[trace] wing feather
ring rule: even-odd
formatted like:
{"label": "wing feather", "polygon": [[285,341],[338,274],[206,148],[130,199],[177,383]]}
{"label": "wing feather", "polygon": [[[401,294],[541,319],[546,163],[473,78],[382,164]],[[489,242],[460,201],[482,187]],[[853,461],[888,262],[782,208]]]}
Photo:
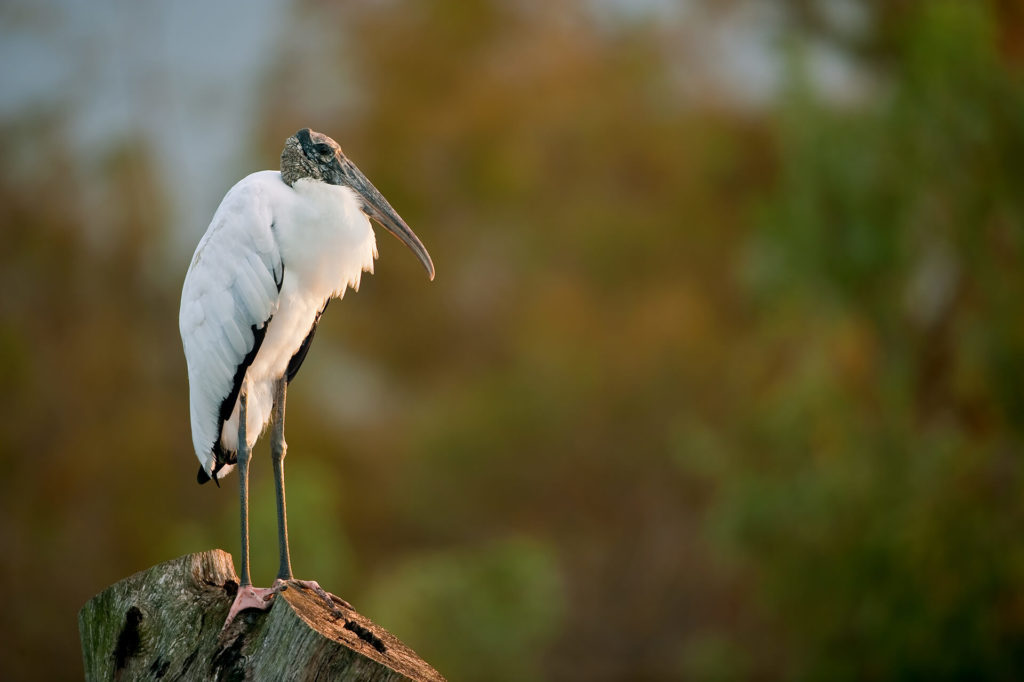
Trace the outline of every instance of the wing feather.
{"label": "wing feather", "polygon": [[272,279],[272,271],[266,269],[261,259],[250,256],[247,260],[246,267],[241,268],[237,282],[237,293],[248,312],[251,320],[264,312],[265,301],[276,298],[278,293]]}
{"label": "wing feather", "polygon": [[[223,332],[230,346],[231,351],[233,351],[232,355],[236,357],[240,356],[244,357],[251,348],[253,340],[250,335],[243,335],[243,333],[238,327],[234,320],[229,319],[224,321],[222,325]],[[250,336],[250,339],[245,337]]]}
{"label": "wing feather", "polygon": [[273,210],[268,197],[273,189],[267,183],[281,183],[278,174],[258,173],[244,179],[228,192],[197,248],[184,282],[179,324],[187,364],[190,390],[190,409],[194,449],[205,471],[209,474],[215,466],[215,444],[219,443],[225,410],[229,415],[233,406],[228,399],[237,396],[246,369],[255,356],[269,321],[277,309],[279,286],[284,269],[273,229]]}

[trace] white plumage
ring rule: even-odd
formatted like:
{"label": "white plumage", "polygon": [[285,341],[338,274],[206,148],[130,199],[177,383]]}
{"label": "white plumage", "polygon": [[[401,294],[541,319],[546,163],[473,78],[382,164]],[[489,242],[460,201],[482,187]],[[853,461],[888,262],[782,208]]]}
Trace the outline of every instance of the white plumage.
{"label": "white plumage", "polygon": [[[232,390],[236,369],[256,343],[256,335],[267,325],[262,343],[242,382],[248,394],[246,429],[248,444],[253,445],[268,422],[273,404],[273,383],[282,376],[330,298],[342,296],[347,287],[358,288],[362,271],[371,272],[377,254],[374,233],[355,193],[349,188],[303,177],[289,187],[277,171],[261,171],[244,178],[227,193],[196,250],[184,283],[179,323],[188,368],[193,445],[206,474],[213,476],[215,442],[219,439],[226,452],[238,449],[238,399],[236,394],[228,420],[220,422],[222,403]],[[217,475],[229,472],[234,465],[225,464]]]}

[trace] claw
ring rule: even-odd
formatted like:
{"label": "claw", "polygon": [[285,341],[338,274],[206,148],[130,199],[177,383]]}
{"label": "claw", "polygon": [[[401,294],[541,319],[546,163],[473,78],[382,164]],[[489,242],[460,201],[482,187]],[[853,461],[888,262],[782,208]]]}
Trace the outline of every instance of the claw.
{"label": "claw", "polygon": [[350,604],[346,601],[337,596],[327,592],[315,581],[297,580],[290,581],[302,588],[313,591],[325,604],[327,608],[335,619],[343,618],[343,613],[339,610],[337,605],[340,605],[349,610],[353,610]]}

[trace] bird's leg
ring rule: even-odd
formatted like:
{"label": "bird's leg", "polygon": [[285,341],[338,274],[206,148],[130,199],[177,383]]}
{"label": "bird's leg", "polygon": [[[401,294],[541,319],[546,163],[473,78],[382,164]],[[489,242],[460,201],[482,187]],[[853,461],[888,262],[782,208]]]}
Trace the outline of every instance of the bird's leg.
{"label": "bird's leg", "polygon": [[247,412],[247,396],[243,391],[239,399],[239,418],[237,456],[237,461],[239,472],[241,556],[241,566],[240,587],[246,587],[251,586],[251,582],[249,566],[249,550],[248,546],[249,532],[248,505],[248,467],[251,455],[247,442],[246,428]]}
{"label": "bird's leg", "polygon": [[336,617],[341,617],[336,604],[352,609],[348,602],[327,592],[315,581],[294,580],[291,568],[287,527],[287,515],[283,468],[283,463],[287,450],[284,434],[287,377],[282,377],[275,385],[274,414],[274,425],[271,443],[271,450],[276,488],[280,565],[279,572],[274,584],[275,589],[283,589],[290,582],[311,590],[321,598]]}
{"label": "bird's leg", "polygon": [[251,459],[251,452],[246,441],[246,395],[242,392],[239,404],[239,428],[237,457],[240,479],[241,539],[241,573],[238,591],[222,630],[226,630],[240,611],[251,608],[266,610],[272,605],[272,598],[291,584],[314,591],[325,603],[336,619],[343,616],[337,605],[352,609],[347,602],[326,592],[315,581],[293,580],[291,571],[287,533],[287,522],[283,474],[283,462],[287,447],[283,436],[285,404],[286,379],[282,378],[275,386],[274,418],[275,422],[271,446],[274,473],[277,492],[277,507],[280,549],[280,568],[278,576],[271,588],[254,588],[251,584],[249,568],[248,535],[248,466]]}
{"label": "bird's leg", "polygon": [[285,376],[276,382],[274,404],[274,424],[271,445],[271,452],[276,489],[277,517],[279,536],[279,546],[280,568],[277,576],[278,580],[287,581],[292,579],[292,573],[288,543],[287,516],[283,468],[283,463],[287,450],[287,446],[284,437],[285,402],[286,398],[287,380]]}
{"label": "bird's leg", "polygon": [[248,479],[248,466],[251,459],[251,452],[248,446],[246,435],[247,405],[247,395],[242,391],[239,401],[239,424],[237,454],[237,460],[239,472],[241,544],[241,572],[239,588],[224,625],[223,630],[227,628],[240,611],[250,608],[267,609],[271,604],[270,599],[278,590],[274,588],[254,588],[251,583],[249,566]]}

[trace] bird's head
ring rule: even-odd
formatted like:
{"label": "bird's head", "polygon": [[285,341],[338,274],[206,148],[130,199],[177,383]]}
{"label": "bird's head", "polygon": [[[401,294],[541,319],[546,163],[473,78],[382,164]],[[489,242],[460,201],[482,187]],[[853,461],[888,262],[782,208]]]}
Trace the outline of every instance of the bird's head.
{"label": "bird's head", "polygon": [[360,198],[362,211],[397,237],[411,249],[424,266],[432,281],[434,277],[434,267],[428,252],[417,236],[359,169],[343,153],[339,145],[331,138],[321,133],[304,128],[286,140],[281,156],[281,179],[290,186],[300,179],[308,179],[349,188]]}

